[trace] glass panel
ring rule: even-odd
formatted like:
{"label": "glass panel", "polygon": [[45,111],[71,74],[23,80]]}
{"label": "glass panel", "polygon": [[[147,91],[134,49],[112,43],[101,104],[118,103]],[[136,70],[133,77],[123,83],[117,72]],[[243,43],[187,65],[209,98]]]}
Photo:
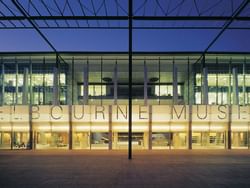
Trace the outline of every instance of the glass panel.
{"label": "glass panel", "polygon": [[171,139],[171,133],[152,133],[152,147],[157,149],[168,148],[170,147]]}
{"label": "glass panel", "polygon": [[14,132],[13,137],[13,149],[28,149],[30,147],[29,142],[29,133],[27,132]]}
{"label": "glass panel", "polygon": [[248,132],[232,132],[232,137],[231,135],[232,143],[232,148],[247,148],[248,146]]}
{"label": "glass panel", "polygon": [[88,149],[90,148],[89,139],[89,132],[75,132],[73,135],[73,148],[76,149]]}
{"label": "glass panel", "polygon": [[[102,85],[90,85],[89,88],[89,96],[106,96],[107,92],[106,90],[106,86],[105,85],[101,86]],[[83,93],[83,86],[81,86],[81,90],[82,92],[80,93]]]}
{"label": "glass panel", "polygon": [[193,148],[225,148],[225,133],[223,132],[193,132],[192,135],[192,144]]}
{"label": "glass panel", "polygon": [[[114,133],[113,136],[114,143],[113,144],[115,149],[127,149],[128,147],[128,133],[126,132],[117,132],[119,133]],[[132,148],[135,149],[143,149],[147,147],[146,140],[148,137],[145,136],[145,133],[139,132],[141,133],[132,133]]]}
{"label": "glass panel", "polygon": [[106,132],[92,132],[91,135],[91,148],[96,148],[96,149],[100,148],[100,149],[104,148],[108,148],[109,138],[108,133]]}
{"label": "glass panel", "polygon": [[39,132],[37,133],[37,137],[36,148],[39,149],[67,149],[68,147],[68,133],[64,132],[66,133],[44,132]]}
{"label": "glass panel", "polygon": [[201,94],[201,74],[199,73],[198,72],[195,76],[195,88],[194,86],[195,94],[195,104],[201,104],[201,99],[202,101]]}
{"label": "glass panel", "polygon": [[3,149],[10,149],[11,147],[11,133],[9,132],[0,132],[0,148]]}
{"label": "glass panel", "polygon": [[186,148],[187,146],[187,135],[188,134],[184,133],[179,132],[181,133],[174,132],[173,135],[172,142],[172,146],[171,148],[175,149],[179,149]]}
{"label": "glass panel", "polygon": [[[16,75],[15,73],[9,74],[10,73],[5,73],[4,79],[5,91],[4,100],[5,104],[15,104],[16,100]],[[5,72],[11,71],[10,72],[16,71],[15,70],[14,66],[13,65],[12,67],[14,68],[10,70],[6,69]]]}
{"label": "glass panel", "polygon": [[44,87],[45,93],[45,104],[52,104],[53,97],[52,99],[53,93],[53,74],[49,73],[51,74],[48,73],[46,74],[44,74],[44,85],[45,89]]}

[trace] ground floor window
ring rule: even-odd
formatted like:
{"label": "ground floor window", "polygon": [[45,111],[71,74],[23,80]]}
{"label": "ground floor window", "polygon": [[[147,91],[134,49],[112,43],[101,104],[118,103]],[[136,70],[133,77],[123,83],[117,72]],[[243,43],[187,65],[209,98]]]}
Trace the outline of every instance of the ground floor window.
{"label": "ground floor window", "polygon": [[[53,125],[51,126],[44,125],[34,126],[33,137],[31,141],[35,149],[69,149],[70,138],[72,141],[72,149],[128,149],[128,132],[122,128],[118,129],[114,126],[109,132],[108,128],[97,130],[91,130],[88,126],[75,128],[73,126],[72,135],[69,132],[69,125]],[[138,128],[132,134],[132,149],[149,149],[150,144],[152,143],[152,149],[187,149],[189,137],[188,133],[184,128],[176,126],[168,127],[165,125],[152,126],[152,135],[147,129],[143,130],[142,127],[138,132]],[[201,125],[199,126],[194,124],[192,127],[191,143],[193,149],[224,149],[228,147],[229,139],[228,132],[225,125],[210,126]],[[29,129],[25,127],[26,131],[8,126],[2,126],[0,129],[0,149],[27,149],[31,148],[30,135]],[[250,141],[248,125],[233,125],[231,132],[231,145],[232,149],[249,149]]]}
{"label": "ground floor window", "polygon": [[207,132],[193,132],[192,135],[192,146],[195,150],[195,148],[199,149],[206,148],[215,148],[213,149],[220,148],[225,148],[225,132],[211,132],[205,131]]}
{"label": "ground floor window", "polygon": [[167,132],[162,133],[160,132],[155,132],[153,133],[152,134],[152,145],[153,149],[159,149],[170,148],[171,144],[171,141],[172,137],[171,133]]}
{"label": "ground floor window", "polygon": [[[135,149],[147,149],[147,146],[148,134],[143,132],[136,132],[132,133],[132,148]],[[128,132],[116,132],[114,133],[113,134],[113,148],[116,149],[127,149],[128,147]]]}
{"label": "ground floor window", "polygon": [[173,135],[173,139],[171,147],[173,149],[182,149],[187,148],[187,133],[185,132],[174,132]]}
{"label": "ground floor window", "polygon": [[231,139],[232,148],[248,148],[248,140],[250,141],[249,137],[249,133],[246,131],[242,132],[232,132]]}
{"label": "ground floor window", "polygon": [[26,149],[30,148],[29,133],[27,132],[14,132],[13,135],[13,149]]}
{"label": "ground floor window", "polygon": [[69,145],[68,137],[68,133],[66,132],[37,132],[36,135],[36,148],[39,149],[68,149],[68,143]]}
{"label": "ground floor window", "polygon": [[74,132],[73,135],[73,149],[90,149],[90,133],[88,132]]}
{"label": "ground floor window", "polygon": [[107,132],[91,132],[91,148],[94,149],[108,149],[109,139],[109,133]]}
{"label": "ground floor window", "polygon": [[0,132],[0,148],[3,149],[11,149],[11,132]]}
{"label": "ground floor window", "polygon": [[152,148],[155,149],[182,149],[187,148],[187,133],[185,132],[153,132],[152,135]]}

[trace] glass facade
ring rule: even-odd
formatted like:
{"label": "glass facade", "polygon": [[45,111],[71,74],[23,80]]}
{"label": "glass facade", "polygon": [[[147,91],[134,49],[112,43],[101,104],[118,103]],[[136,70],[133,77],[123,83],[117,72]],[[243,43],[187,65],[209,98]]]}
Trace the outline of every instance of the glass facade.
{"label": "glass facade", "polygon": [[[62,54],[63,61],[53,54],[45,54],[28,53],[24,54],[2,54],[0,58],[0,102],[3,116],[0,120],[0,149],[127,149],[128,145],[127,113],[128,97],[128,57],[126,53],[102,54],[85,54],[78,53]],[[200,54],[160,54],[133,54],[133,83],[132,87],[133,101],[133,127],[132,144],[134,149],[202,149],[249,148],[250,141],[249,134],[250,119],[249,115],[250,97],[250,54],[207,54],[199,61]],[[18,106],[25,108],[27,112],[19,112],[25,116],[20,122],[15,116]],[[88,112],[81,106],[87,106]],[[177,121],[173,120],[175,114]],[[63,120],[63,114],[67,114]],[[165,116],[170,118],[164,120]]]}

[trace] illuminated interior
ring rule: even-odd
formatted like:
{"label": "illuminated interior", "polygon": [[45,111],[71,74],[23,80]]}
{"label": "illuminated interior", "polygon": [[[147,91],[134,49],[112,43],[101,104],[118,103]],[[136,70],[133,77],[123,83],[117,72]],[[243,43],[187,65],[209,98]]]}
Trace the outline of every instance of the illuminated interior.
{"label": "illuminated interior", "polygon": [[[65,149],[88,150],[103,149],[108,150],[112,149],[117,150],[128,149],[128,55],[123,53],[105,54],[62,54],[64,61],[57,64],[55,54],[34,54],[2,54],[0,66],[0,102],[1,106],[0,121],[0,149],[35,149],[39,150],[48,149]],[[250,141],[249,132],[250,119],[249,115],[250,109],[250,56],[246,54],[206,54],[205,67],[201,66],[201,61],[196,62],[200,54],[193,53],[177,54],[133,54],[132,91],[132,143],[133,149],[141,150],[154,149],[158,150],[177,149],[249,149]]]}

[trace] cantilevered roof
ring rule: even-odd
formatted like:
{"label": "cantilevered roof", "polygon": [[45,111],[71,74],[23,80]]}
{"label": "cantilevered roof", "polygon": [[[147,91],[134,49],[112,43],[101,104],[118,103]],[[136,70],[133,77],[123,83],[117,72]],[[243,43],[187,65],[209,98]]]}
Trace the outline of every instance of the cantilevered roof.
{"label": "cantilevered roof", "polygon": [[[128,28],[128,0],[18,0],[14,1],[8,0],[1,0],[0,7],[0,29],[6,29],[33,28],[28,19],[32,20],[41,29],[50,29],[91,28],[99,28],[122,29]],[[132,28],[137,29],[218,29],[222,28],[225,22],[230,20],[245,0],[158,0],[133,0],[133,17],[134,23]],[[226,29],[250,29],[250,5],[248,4],[241,10],[239,15],[233,19],[233,23]],[[23,9],[22,13],[19,8]]]}
{"label": "cantilevered roof", "polygon": [[[57,46],[53,44],[48,36],[43,33],[48,30],[58,30],[83,29],[103,29],[128,30],[130,29],[137,30],[204,30],[213,32],[216,31],[211,40],[205,43],[204,54],[209,50],[224,33],[227,30],[246,31],[250,31],[250,5],[249,0],[0,0],[0,30],[14,30],[35,29],[38,33],[54,52],[58,53]],[[237,31],[234,35],[241,35]],[[132,24],[128,25],[131,19]]]}

